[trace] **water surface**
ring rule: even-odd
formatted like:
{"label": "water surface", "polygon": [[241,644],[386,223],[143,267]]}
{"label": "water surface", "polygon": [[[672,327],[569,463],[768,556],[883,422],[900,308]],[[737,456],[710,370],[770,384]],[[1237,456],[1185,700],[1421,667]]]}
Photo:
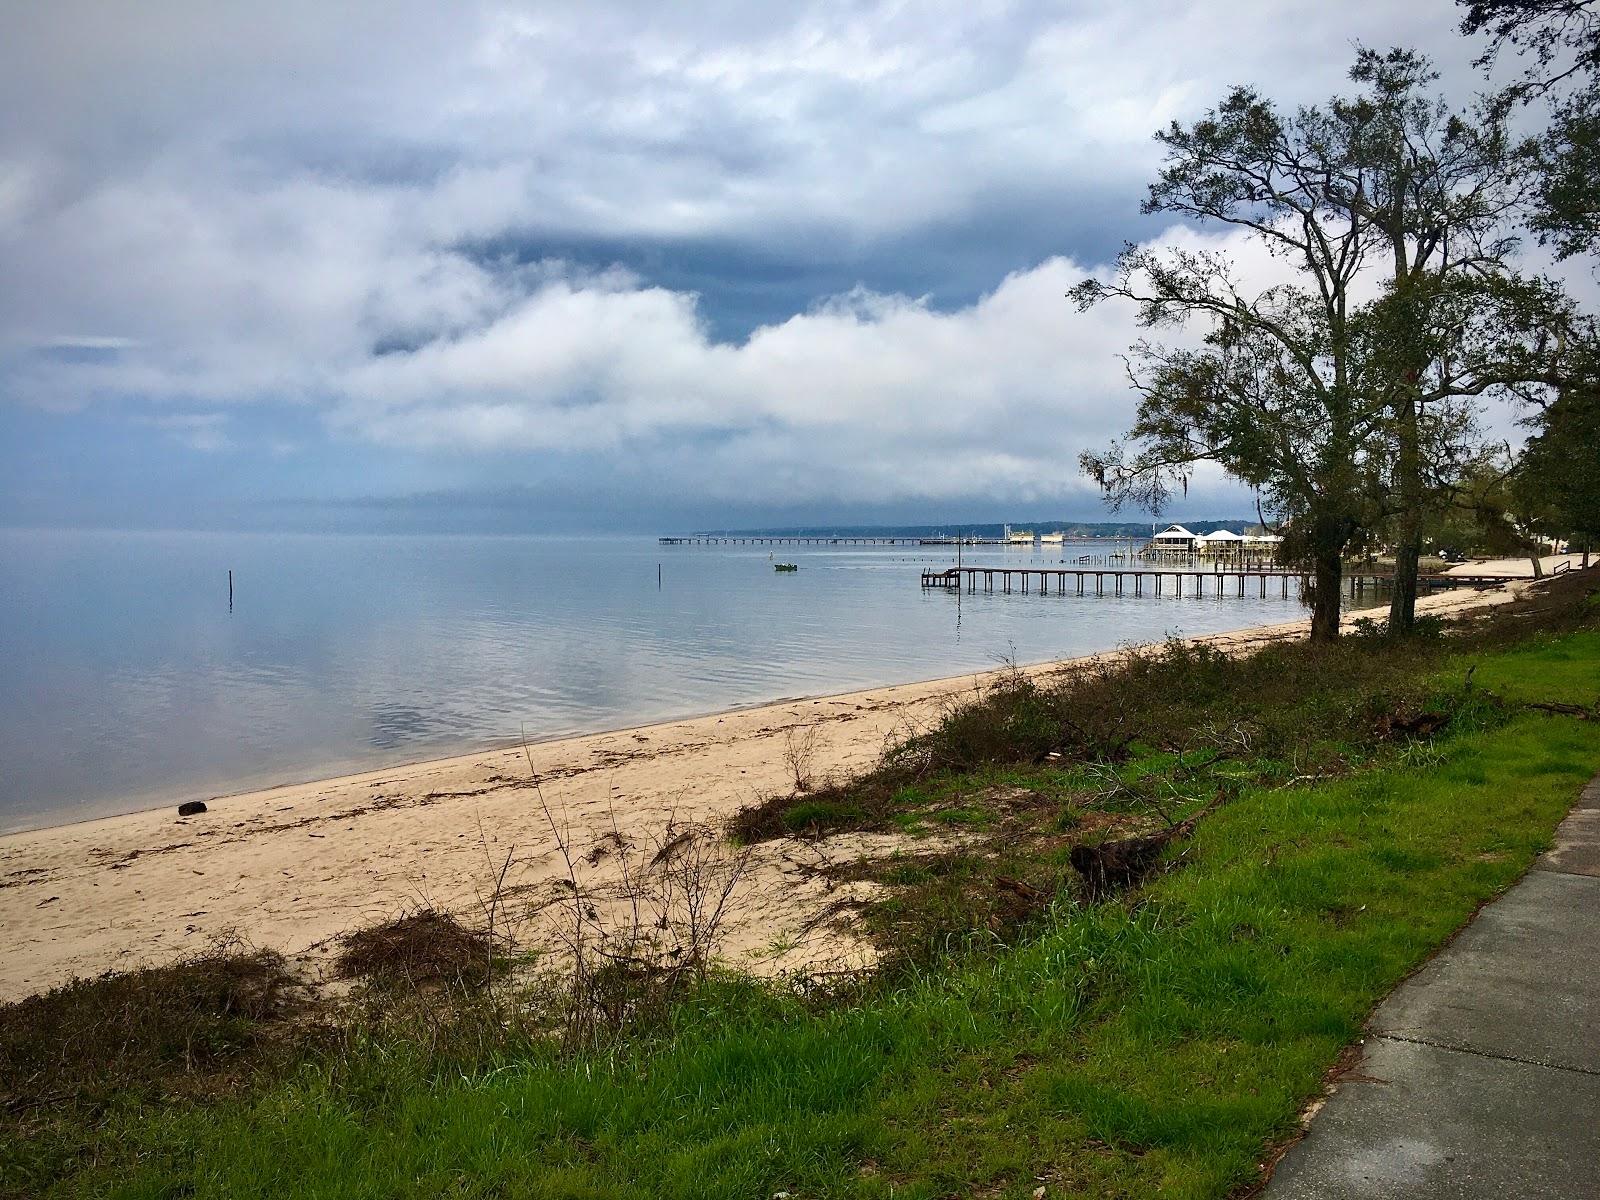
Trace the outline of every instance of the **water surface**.
{"label": "water surface", "polygon": [[[0,531],[0,829],[25,828],[464,751],[505,741],[601,730],[771,700],[964,673],[1003,661],[1035,662],[1176,635],[1221,631],[1302,616],[1295,599],[970,595],[919,588],[919,572],[953,564],[954,550],[942,547],[659,547],[653,538],[456,537],[166,533],[132,534]],[[964,562],[1042,566],[1108,549],[1103,543],[1029,550],[967,548]],[[773,572],[772,556],[800,564],[793,575]],[[234,608],[228,611],[227,570],[235,572]]]}

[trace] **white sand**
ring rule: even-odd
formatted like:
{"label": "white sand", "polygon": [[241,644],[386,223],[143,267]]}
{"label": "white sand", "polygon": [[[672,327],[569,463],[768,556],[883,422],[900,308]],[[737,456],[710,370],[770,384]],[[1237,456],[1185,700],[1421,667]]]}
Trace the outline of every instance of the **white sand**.
{"label": "white sand", "polygon": [[[1443,573],[1453,575],[1506,575],[1533,578],[1532,562],[1530,557],[1471,560],[1445,568]],[[1576,570],[1582,566],[1583,554],[1548,555],[1541,558],[1542,569],[1547,577],[1562,563],[1570,564],[1570,568]]]}

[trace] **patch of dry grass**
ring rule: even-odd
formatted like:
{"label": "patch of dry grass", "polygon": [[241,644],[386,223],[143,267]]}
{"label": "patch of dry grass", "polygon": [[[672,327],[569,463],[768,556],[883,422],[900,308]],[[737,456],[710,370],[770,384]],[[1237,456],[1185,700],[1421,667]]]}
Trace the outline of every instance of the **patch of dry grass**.
{"label": "patch of dry grass", "polygon": [[307,997],[280,954],[224,939],[196,954],[165,965],[80,979],[0,1009],[0,1096],[8,1110],[19,1112],[68,1101],[96,1105],[123,1093],[160,1083],[205,1080],[242,1063],[267,1038],[269,1027],[300,1011]]}
{"label": "patch of dry grass", "polygon": [[494,941],[486,931],[469,929],[450,914],[428,907],[344,935],[333,967],[340,978],[359,979],[388,986],[419,988],[449,986],[479,988],[489,983],[496,966]]}

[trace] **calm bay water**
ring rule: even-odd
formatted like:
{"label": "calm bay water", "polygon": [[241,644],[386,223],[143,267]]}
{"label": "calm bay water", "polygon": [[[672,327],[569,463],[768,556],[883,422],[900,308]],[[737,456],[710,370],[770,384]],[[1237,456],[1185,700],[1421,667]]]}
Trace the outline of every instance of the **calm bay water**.
{"label": "calm bay water", "polygon": [[[953,564],[953,550],[941,547],[659,547],[653,538],[458,537],[0,531],[0,831],[63,822],[247,788],[459,752],[503,741],[593,731],[794,696],[958,674],[1012,659],[1030,663],[1179,634],[1223,631],[1303,615],[1295,599],[970,595],[920,589],[919,571]],[[962,553],[971,564],[1043,565],[1108,548],[1099,543],[1031,551],[972,547]],[[771,554],[801,566],[794,575],[773,572]],[[226,572],[235,571],[235,609],[228,611]]]}

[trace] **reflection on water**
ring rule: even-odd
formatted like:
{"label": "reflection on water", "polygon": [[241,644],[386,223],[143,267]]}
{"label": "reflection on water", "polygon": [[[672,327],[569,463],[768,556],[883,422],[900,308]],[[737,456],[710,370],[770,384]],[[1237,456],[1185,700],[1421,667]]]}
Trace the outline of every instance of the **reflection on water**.
{"label": "reflection on water", "polygon": [[[989,667],[1006,658],[1035,662],[1178,633],[1213,632],[1302,615],[1295,599],[959,594],[919,588],[919,572],[954,564],[954,547],[782,547],[777,554],[801,570],[778,574],[764,546],[660,547],[649,538],[386,537],[0,532],[0,829],[75,818],[445,753],[507,739],[590,731],[789,696],[929,678]],[[1046,565],[1106,551],[1103,546],[1067,544],[1042,551],[963,547],[965,565]],[[227,570],[235,572],[234,611],[228,612]]]}

